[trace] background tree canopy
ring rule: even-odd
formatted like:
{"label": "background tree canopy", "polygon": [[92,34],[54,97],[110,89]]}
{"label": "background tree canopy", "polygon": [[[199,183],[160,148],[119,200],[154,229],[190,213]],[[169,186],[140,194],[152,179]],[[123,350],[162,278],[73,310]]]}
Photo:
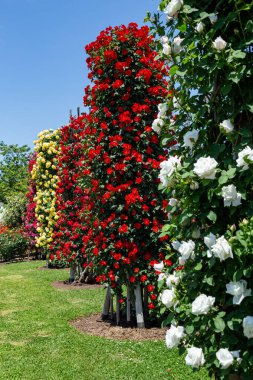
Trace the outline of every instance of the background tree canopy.
{"label": "background tree canopy", "polygon": [[0,202],[5,203],[7,202],[7,198],[18,193],[25,193],[27,189],[28,162],[28,160],[30,153],[30,148],[26,145],[22,146],[14,145],[8,145],[1,141],[0,142]]}

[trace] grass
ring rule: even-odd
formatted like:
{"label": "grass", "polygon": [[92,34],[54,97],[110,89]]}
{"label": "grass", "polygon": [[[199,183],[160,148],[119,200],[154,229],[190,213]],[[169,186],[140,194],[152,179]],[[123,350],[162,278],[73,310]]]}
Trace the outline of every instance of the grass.
{"label": "grass", "polygon": [[0,380],[7,380],[108,380],[206,380],[210,379],[204,370],[193,373],[190,368],[185,366],[183,358],[179,357],[177,350],[168,350],[163,342],[159,341],[132,342],[111,340],[87,335],[78,331],[67,322],[79,316],[100,312],[104,294],[104,289],[80,290],[59,290],[52,287],[51,282],[65,279],[69,275],[63,270],[36,270],[45,262],[24,262],[12,264],[0,265]]}

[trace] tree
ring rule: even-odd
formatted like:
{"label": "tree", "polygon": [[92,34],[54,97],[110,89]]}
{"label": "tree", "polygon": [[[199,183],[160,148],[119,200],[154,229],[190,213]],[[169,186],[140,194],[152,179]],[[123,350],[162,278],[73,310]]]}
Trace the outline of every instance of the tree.
{"label": "tree", "polygon": [[14,145],[8,145],[1,141],[0,144],[0,202],[6,203],[8,197],[19,193],[25,193],[27,188],[28,170],[28,163],[30,152],[30,148],[26,145],[22,146]]}

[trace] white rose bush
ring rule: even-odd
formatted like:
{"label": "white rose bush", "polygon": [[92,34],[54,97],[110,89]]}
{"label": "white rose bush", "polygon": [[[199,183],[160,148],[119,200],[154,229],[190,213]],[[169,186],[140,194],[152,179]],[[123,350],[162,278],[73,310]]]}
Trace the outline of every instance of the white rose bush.
{"label": "white rose bush", "polygon": [[157,118],[164,122],[155,121],[153,127],[167,153],[167,159],[160,164],[159,187],[168,197],[168,221],[164,226],[161,236],[169,236],[166,259],[174,264],[168,267],[160,265],[158,280],[160,291],[161,313],[164,317],[163,326],[167,326],[166,341],[167,348],[179,347],[179,352],[184,355],[186,364],[197,370],[204,365],[215,379],[253,379],[253,182],[253,98],[250,80],[252,73],[252,3],[238,0],[211,2],[207,0],[170,1],[165,0],[160,3],[158,14],[146,16],[153,25],[153,33],[157,40],[160,55],[170,66],[169,96],[163,102],[163,112],[157,110]]}

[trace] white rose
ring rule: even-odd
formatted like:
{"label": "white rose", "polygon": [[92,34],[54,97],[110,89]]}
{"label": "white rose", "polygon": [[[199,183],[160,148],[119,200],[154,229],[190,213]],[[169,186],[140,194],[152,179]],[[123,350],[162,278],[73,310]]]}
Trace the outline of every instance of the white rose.
{"label": "white rose", "polygon": [[243,319],[243,330],[244,336],[248,338],[249,339],[253,338],[253,316],[248,316]]}
{"label": "white rose", "polygon": [[192,240],[187,241],[189,242],[184,241],[183,240],[178,249],[178,251],[181,255],[181,257],[179,258],[181,262],[181,266],[182,265],[191,257],[193,260],[195,256],[194,254],[195,244]]}
{"label": "white rose", "polygon": [[165,263],[162,262],[154,264],[154,269],[158,271],[162,271],[164,268],[164,264]]}
{"label": "white rose", "polygon": [[171,46],[167,43],[165,44],[163,44],[163,54],[167,55],[171,55]]}
{"label": "white rose", "polygon": [[183,5],[183,1],[181,0],[174,0],[170,1],[164,10],[165,13],[170,17],[172,17],[176,15],[179,10],[180,10]]}
{"label": "white rose", "polygon": [[187,355],[185,359],[186,364],[194,368],[199,368],[199,367],[204,365],[205,361],[203,352],[201,348],[193,347],[189,348],[187,348]]}
{"label": "white rose", "polygon": [[231,352],[226,348],[225,349],[221,348],[216,352],[216,356],[223,369],[225,369],[232,365],[234,361],[234,358]]}
{"label": "white rose", "polygon": [[229,133],[233,131],[234,129],[234,125],[232,124],[230,120],[225,120],[221,123],[220,124],[220,128],[226,132],[227,133]]}
{"label": "white rose", "polygon": [[158,104],[159,117],[165,116],[166,113],[168,109],[168,105],[165,103],[162,103]]}
{"label": "white rose", "polygon": [[231,247],[228,242],[224,237],[225,236],[221,236],[221,237],[217,239],[215,244],[211,247],[211,251],[214,255],[216,257],[220,259],[220,261],[223,261],[229,258],[233,258],[233,253]]}
{"label": "white rose", "polygon": [[174,290],[175,289],[165,289],[161,295],[161,301],[167,308],[171,308],[176,302],[176,296]]}
{"label": "white rose", "polygon": [[239,152],[237,160],[236,159],[237,165],[238,167],[242,167],[242,170],[247,170],[249,167],[248,163],[245,160],[245,158],[252,162],[253,162],[253,150],[248,146],[245,148],[240,152]]}
{"label": "white rose", "polygon": [[154,120],[152,124],[152,129],[159,134],[164,124],[164,121],[161,119],[158,118]]}
{"label": "white rose", "polygon": [[215,177],[216,172],[216,168],[218,165],[217,161],[214,159],[210,157],[200,157],[194,165],[194,169],[193,172],[199,177],[203,179],[214,179]]}
{"label": "white rose", "polygon": [[184,331],[184,327],[182,326],[177,326],[171,325],[170,329],[166,331],[166,346],[170,349],[178,346],[179,345],[182,338],[185,337]]}
{"label": "white rose", "polygon": [[170,198],[169,201],[169,205],[172,207],[176,206],[178,202],[178,200],[174,198]]}
{"label": "white rose", "polygon": [[226,293],[233,295],[233,304],[236,305],[240,305],[244,298],[251,295],[251,289],[247,289],[247,283],[245,280],[241,280],[237,282],[231,282],[225,285],[227,290]]}
{"label": "white rose", "polygon": [[169,40],[167,36],[163,36],[160,38],[161,44],[165,44],[169,42]]}
{"label": "white rose", "polygon": [[212,247],[216,242],[216,238],[214,234],[210,233],[208,236],[204,237],[204,241],[205,245],[210,249],[207,252],[207,256],[208,258],[212,257],[212,253],[211,249]]}
{"label": "white rose", "polygon": [[213,43],[213,47],[217,50],[220,51],[224,50],[227,44],[226,40],[225,42],[220,36],[218,37],[217,37]]}
{"label": "white rose", "polygon": [[199,22],[196,26],[196,28],[195,28],[198,33],[202,33],[204,29],[204,24],[201,22]]}
{"label": "white rose", "polygon": [[166,161],[161,162],[160,167],[161,168],[159,176],[161,182],[164,187],[165,187],[169,186],[170,182],[170,178],[176,170],[181,168],[181,158],[177,156],[172,156]]}
{"label": "white rose", "polygon": [[212,24],[216,23],[218,19],[217,14],[210,14],[209,17],[210,21]]}
{"label": "white rose", "polygon": [[172,44],[172,50],[174,54],[177,54],[181,52],[183,48],[182,48],[181,44],[183,40],[183,39],[178,36],[179,37],[175,37]]}
{"label": "white rose", "polygon": [[207,314],[213,305],[215,301],[215,298],[210,296],[206,296],[205,294],[201,294],[193,301],[192,306],[192,314],[196,315],[200,315]]}
{"label": "white rose", "polygon": [[166,285],[169,286],[167,287],[171,289],[174,287],[172,286],[176,286],[178,285],[180,281],[180,277],[175,275],[176,274],[170,274],[172,275],[168,275],[166,279]]}
{"label": "white rose", "polygon": [[191,130],[193,131],[188,131],[184,136],[183,138],[184,142],[184,147],[190,147],[188,148],[192,149],[198,139],[199,135],[199,131],[195,130]]}
{"label": "white rose", "polygon": [[241,204],[241,194],[239,193],[237,193],[237,191],[236,187],[232,184],[233,185],[223,186],[222,189],[222,196],[224,199],[224,206],[235,206],[235,207]]}
{"label": "white rose", "polygon": [[174,96],[172,100],[173,102],[173,107],[175,108],[179,108],[180,106],[180,105],[177,98]]}

